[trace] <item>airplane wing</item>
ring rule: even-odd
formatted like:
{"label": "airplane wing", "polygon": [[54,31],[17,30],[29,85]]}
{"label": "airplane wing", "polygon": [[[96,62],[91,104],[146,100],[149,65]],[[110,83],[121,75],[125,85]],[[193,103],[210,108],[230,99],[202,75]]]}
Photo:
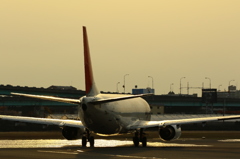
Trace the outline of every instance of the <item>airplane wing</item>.
{"label": "airplane wing", "polygon": [[14,95],[29,97],[32,98],[36,98],[45,100],[49,100],[54,101],[67,103],[74,104],[80,104],[80,100],[78,99],[63,98],[50,96],[36,95],[29,94],[17,93],[10,93]]}
{"label": "airplane wing", "polygon": [[84,126],[81,121],[75,120],[70,120],[56,119],[42,118],[28,117],[16,116],[0,115],[0,119],[2,120],[6,120],[22,122],[32,123],[48,125],[56,125],[60,127],[66,126],[80,128],[84,128]]}
{"label": "airplane wing", "polygon": [[128,129],[147,128],[154,127],[164,127],[170,125],[178,125],[194,123],[203,123],[215,121],[227,120],[236,119],[240,119],[240,115],[234,115],[232,116],[223,116],[209,117],[197,118],[179,119],[169,120],[151,121],[138,121],[128,126]]}

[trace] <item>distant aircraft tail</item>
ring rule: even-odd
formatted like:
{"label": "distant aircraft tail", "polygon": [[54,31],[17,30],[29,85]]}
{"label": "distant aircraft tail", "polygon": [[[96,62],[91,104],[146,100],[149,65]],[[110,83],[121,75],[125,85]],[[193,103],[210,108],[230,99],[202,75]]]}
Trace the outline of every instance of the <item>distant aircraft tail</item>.
{"label": "distant aircraft tail", "polygon": [[84,53],[84,58],[85,74],[85,82],[86,92],[86,96],[94,96],[98,94],[99,94],[99,92],[96,87],[96,83],[95,85],[93,74],[91,61],[90,52],[88,41],[87,31],[85,26],[83,26],[83,37]]}

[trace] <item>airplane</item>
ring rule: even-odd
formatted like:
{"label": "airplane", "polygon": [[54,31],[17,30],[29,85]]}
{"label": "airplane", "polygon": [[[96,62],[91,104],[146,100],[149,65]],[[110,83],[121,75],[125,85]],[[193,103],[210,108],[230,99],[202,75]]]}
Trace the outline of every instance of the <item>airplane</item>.
{"label": "airplane", "polygon": [[86,96],[84,96],[79,99],[74,99],[49,96],[27,94],[19,93],[10,93],[13,95],[23,96],[33,98],[69,103],[78,105],[78,116],[80,120],[73,120],[55,119],[41,118],[17,116],[0,115],[0,119],[7,120],[40,124],[49,125],[57,125],[62,128],[62,136],[69,140],[82,139],[82,147],[86,147],[88,142],[90,143],[90,147],[94,147],[94,138],[92,134],[103,135],[115,135],[129,133],[133,133],[133,143],[136,148],[141,143],[143,147],[147,147],[147,138],[144,132],[145,129],[157,127],[159,136],[164,141],[168,141],[178,139],[181,135],[181,125],[192,123],[201,123],[205,124],[206,122],[235,119],[239,119],[240,115],[193,118],[184,119],[162,120],[153,120],[149,104],[141,97],[152,95],[152,94],[127,95],[125,94],[101,94],[98,90],[94,79],[87,33],[87,29],[83,25],[83,35],[84,57],[85,78]]}

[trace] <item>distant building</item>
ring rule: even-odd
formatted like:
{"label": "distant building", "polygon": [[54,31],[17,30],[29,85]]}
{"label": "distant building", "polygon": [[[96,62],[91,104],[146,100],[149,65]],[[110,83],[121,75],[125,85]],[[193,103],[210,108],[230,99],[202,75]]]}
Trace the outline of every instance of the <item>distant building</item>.
{"label": "distant building", "polygon": [[154,95],[155,91],[155,90],[151,88],[148,87],[148,88],[143,89],[145,88],[138,88],[132,89],[132,94],[136,95],[137,94],[142,94],[153,93]]}
{"label": "distant building", "polygon": [[232,85],[231,85],[228,87],[228,91],[219,92],[221,91],[217,92],[217,97],[220,98],[240,98],[240,90],[237,90],[237,87]]}
{"label": "distant building", "polygon": [[71,86],[55,86],[53,85],[49,87],[46,89],[60,90],[77,90],[75,87]]}

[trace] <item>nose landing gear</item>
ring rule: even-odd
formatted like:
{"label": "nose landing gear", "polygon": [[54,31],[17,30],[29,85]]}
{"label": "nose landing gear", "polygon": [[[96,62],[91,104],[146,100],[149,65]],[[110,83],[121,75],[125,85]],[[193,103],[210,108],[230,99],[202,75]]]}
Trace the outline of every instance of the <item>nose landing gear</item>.
{"label": "nose landing gear", "polygon": [[139,146],[139,142],[143,143],[142,144],[142,147],[146,147],[147,145],[147,140],[146,135],[143,131],[143,129],[140,129],[140,131],[137,130],[134,135],[133,140],[134,146],[137,147]]}
{"label": "nose landing gear", "polygon": [[94,142],[95,144],[94,137],[93,136],[89,136],[91,135],[89,130],[87,129],[85,133],[82,138],[82,147],[86,147],[88,141],[90,143],[90,147],[94,147]]}

